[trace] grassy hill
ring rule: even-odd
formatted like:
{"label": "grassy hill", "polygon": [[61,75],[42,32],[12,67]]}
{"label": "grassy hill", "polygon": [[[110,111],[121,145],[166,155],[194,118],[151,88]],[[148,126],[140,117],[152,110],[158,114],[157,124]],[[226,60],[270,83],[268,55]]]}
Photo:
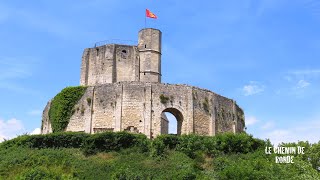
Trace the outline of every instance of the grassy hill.
{"label": "grassy hill", "polygon": [[246,134],[221,134],[214,137],[191,135],[176,136],[172,135],[161,136],[153,140],[149,140],[143,135],[123,133],[109,133],[91,135],[83,133],[57,133],[45,135],[26,135],[0,143],[0,179],[124,179],[223,179],[320,179],[320,173],[318,169],[320,165],[320,143],[312,144],[305,142],[283,144],[283,146],[305,146],[305,154],[295,155],[293,164],[275,164],[275,154],[265,154],[265,146],[271,146],[270,142],[254,138]]}

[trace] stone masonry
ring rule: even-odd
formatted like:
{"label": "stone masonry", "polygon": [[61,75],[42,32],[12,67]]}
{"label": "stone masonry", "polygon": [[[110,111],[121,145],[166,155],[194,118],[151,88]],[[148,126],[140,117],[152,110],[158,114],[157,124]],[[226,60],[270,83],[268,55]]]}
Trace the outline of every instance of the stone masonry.
{"label": "stone masonry", "polygon": [[[85,49],[82,58],[80,85],[88,86],[86,92],[76,105],[76,109],[83,109],[83,111],[77,111],[73,114],[65,131],[77,131],[91,133],[95,133],[109,131],[127,131],[145,134],[148,138],[153,138],[159,135],[168,133],[168,120],[163,112],[170,112],[177,118],[177,134],[189,134],[193,133],[201,135],[209,135],[213,136],[218,133],[225,132],[243,132],[245,125],[244,114],[241,108],[232,100],[219,95],[208,90],[198,88],[193,86],[173,84],[165,84],[161,83],[161,31],[150,28],[140,30],[138,45],[134,46],[114,44],[109,44],[97,47]],[[52,132],[50,121],[48,114],[50,107],[50,101],[43,111],[42,126],[41,132],[44,134]],[[88,103],[87,99],[91,99],[90,104]]]}

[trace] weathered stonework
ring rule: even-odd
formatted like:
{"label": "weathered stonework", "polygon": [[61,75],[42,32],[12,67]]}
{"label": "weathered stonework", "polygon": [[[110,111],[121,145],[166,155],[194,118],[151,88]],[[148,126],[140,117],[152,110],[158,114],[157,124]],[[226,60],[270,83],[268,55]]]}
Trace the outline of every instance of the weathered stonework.
{"label": "weathered stonework", "polygon": [[[145,134],[148,138],[153,138],[159,135],[168,133],[168,120],[163,112],[170,112],[177,118],[177,134],[189,134],[193,133],[203,135],[213,135],[223,132],[243,132],[245,124],[244,119],[244,114],[240,107],[232,100],[214,93],[210,91],[187,85],[183,85],[165,84],[161,83],[161,32],[157,29],[144,29],[139,32],[139,41],[138,46],[132,46],[111,44],[93,48],[85,49],[83,55],[82,60],[80,84],[88,87],[83,96],[74,107],[75,112],[72,116],[68,125],[65,131],[81,131],[89,133],[95,133],[107,131],[128,131]],[[43,134],[52,132],[52,130],[48,113],[50,106],[50,101],[43,112],[42,129]]]}

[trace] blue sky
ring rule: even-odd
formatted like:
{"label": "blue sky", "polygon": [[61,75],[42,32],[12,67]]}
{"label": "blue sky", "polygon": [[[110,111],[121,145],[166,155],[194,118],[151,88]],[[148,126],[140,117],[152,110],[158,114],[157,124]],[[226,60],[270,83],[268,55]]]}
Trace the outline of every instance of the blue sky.
{"label": "blue sky", "polygon": [[122,0],[60,1],[20,1],[12,0],[0,2],[0,108],[0,138],[10,138],[22,133],[30,133],[41,126],[41,113],[48,100],[52,98],[65,87],[79,85],[81,56],[84,48],[91,47],[98,41],[111,39],[136,40],[138,31],[144,27],[145,8],[149,9],[158,16],[158,20],[148,19],[147,26],[160,29],[163,33],[162,81],[168,83],[188,84],[208,89],[235,100],[243,108],[246,115],[247,131],[255,136],[263,139],[270,138],[272,142],[306,140],[313,142],[320,141],[320,8],[320,2],[313,0],[236,0],[194,1],[148,0],[126,1]]}

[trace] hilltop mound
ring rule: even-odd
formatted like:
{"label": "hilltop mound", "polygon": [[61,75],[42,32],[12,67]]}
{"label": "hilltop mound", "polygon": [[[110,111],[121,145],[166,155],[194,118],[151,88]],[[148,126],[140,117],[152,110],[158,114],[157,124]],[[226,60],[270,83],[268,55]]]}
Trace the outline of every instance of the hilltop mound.
{"label": "hilltop mound", "polygon": [[243,133],[239,134],[222,134],[212,137],[207,136],[189,135],[178,136],[170,135],[160,136],[153,140],[148,139],[145,135],[125,133],[126,132],[114,133],[110,132],[92,135],[83,133],[54,133],[46,135],[26,135],[4,142],[0,144],[0,179],[106,179],[106,176],[110,179],[231,179],[320,179],[320,173],[315,170],[319,167],[320,149],[320,143],[311,145],[307,142],[299,142],[299,144],[282,144],[288,146],[295,146],[299,145],[305,147],[305,155],[295,155],[293,164],[278,164],[274,162],[275,155],[265,154],[264,148],[271,145],[269,141],[264,141]]}

